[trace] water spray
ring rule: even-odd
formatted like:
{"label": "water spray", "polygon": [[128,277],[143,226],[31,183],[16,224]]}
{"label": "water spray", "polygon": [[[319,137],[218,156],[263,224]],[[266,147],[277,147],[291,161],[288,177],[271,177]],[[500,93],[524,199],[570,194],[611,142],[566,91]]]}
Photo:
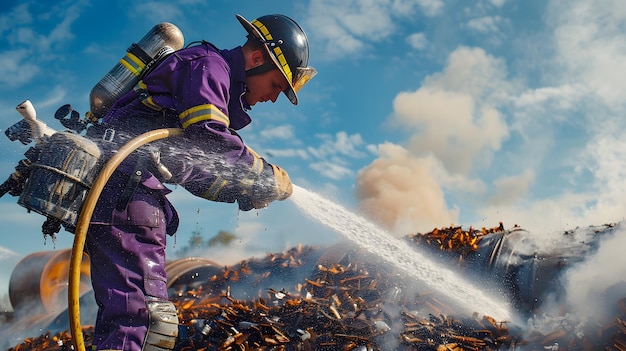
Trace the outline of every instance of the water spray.
{"label": "water spray", "polygon": [[[395,238],[366,219],[319,195],[294,185],[291,200],[308,216],[332,229],[365,249],[370,253],[374,254],[405,272],[407,276],[425,284],[448,298],[462,309],[468,309],[468,306],[480,306],[481,312],[502,321],[518,323],[510,308],[510,303],[487,296],[484,291],[477,288],[447,268],[436,264],[427,256],[417,251],[405,242]],[[475,312],[466,310],[470,313]]]}

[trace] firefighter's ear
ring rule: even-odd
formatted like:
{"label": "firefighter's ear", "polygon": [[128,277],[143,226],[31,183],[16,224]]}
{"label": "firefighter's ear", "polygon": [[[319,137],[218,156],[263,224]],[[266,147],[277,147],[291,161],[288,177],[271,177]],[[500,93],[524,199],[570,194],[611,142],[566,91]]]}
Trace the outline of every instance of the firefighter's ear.
{"label": "firefighter's ear", "polygon": [[252,67],[257,67],[263,64],[264,63],[264,59],[263,54],[261,51],[262,50],[253,50],[250,56],[250,63]]}

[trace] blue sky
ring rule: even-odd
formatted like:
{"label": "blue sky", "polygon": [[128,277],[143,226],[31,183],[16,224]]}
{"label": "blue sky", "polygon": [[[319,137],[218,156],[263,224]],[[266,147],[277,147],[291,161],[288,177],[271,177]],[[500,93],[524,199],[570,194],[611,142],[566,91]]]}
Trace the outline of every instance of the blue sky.
{"label": "blue sky", "polygon": [[[243,44],[245,32],[234,16],[238,13],[250,20],[268,13],[283,13],[295,19],[308,33],[311,48],[310,63],[320,72],[299,94],[300,104],[293,107],[283,95],[275,104],[256,105],[252,112],[253,124],[240,132],[243,138],[257,151],[288,171],[294,183],[367,215],[397,236],[452,225],[484,227],[517,225],[541,233],[623,220],[625,206],[626,132],[626,82],[626,3],[618,0],[483,0],[473,1],[415,0],[205,1],[195,0],[146,2],[70,0],[52,2],[4,0],[0,5],[0,116],[2,130],[21,119],[14,106],[29,98],[41,119],[54,129],[63,129],[52,117],[57,108],[68,102],[83,114],[89,110],[88,94],[93,86],[116,64],[130,44],[141,39],[157,22],[167,21],[178,25],[188,42],[204,39],[226,49]],[[241,239],[232,250],[206,253],[218,262],[231,263],[237,259],[282,250],[301,243],[318,245],[335,242],[341,238],[303,215],[288,199],[263,210],[239,213],[235,205],[206,202],[174,187],[172,198],[183,220],[178,235],[168,241],[170,253],[185,245],[194,229],[209,237],[221,230],[234,231]],[[0,222],[3,226],[0,259],[7,268],[31,252],[71,247],[73,236],[62,231],[55,246],[40,237],[41,216],[28,213],[8,194],[0,200]],[[27,147],[0,137],[0,166],[7,178]],[[8,279],[8,270],[0,274],[0,281]]]}

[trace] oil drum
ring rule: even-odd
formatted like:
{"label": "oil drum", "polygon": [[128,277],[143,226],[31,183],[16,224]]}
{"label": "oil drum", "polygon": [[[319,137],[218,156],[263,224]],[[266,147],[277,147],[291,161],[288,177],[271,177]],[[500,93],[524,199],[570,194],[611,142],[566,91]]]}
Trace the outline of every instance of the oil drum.
{"label": "oil drum", "polygon": [[[27,309],[29,314],[41,313],[46,314],[58,313],[67,307],[67,295],[71,249],[36,252],[25,257],[18,263],[11,274],[9,286],[9,297],[15,312]],[[90,276],[90,262],[87,255],[83,255],[83,259],[80,268],[81,274],[80,291],[81,295],[91,289]]]}
{"label": "oil drum", "polygon": [[168,262],[165,268],[167,276],[167,286],[170,297],[195,289],[199,285],[205,285],[210,279],[210,277],[222,271],[222,266],[211,260],[199,257],[188,257]]}

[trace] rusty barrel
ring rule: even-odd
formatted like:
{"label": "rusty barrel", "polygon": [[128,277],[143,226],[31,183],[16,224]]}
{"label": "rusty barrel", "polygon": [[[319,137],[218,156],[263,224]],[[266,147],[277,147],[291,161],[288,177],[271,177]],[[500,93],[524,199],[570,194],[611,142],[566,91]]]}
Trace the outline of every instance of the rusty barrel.
{"label": "rusty barrel", "polygon": [[[25,257],[18,263],[11,274],[9,286],[9,297],[14,310],[28,309],[33,308],[32,312],[51,313],[57,313],[67,307],[67,295],[69,271],[69,261],[71,253],[70,249],[36,252]],[[81,266],[81,276],[80,291],[81,295],[91,289],[90,278],[90,264],[88,256],[84,254]]]}

